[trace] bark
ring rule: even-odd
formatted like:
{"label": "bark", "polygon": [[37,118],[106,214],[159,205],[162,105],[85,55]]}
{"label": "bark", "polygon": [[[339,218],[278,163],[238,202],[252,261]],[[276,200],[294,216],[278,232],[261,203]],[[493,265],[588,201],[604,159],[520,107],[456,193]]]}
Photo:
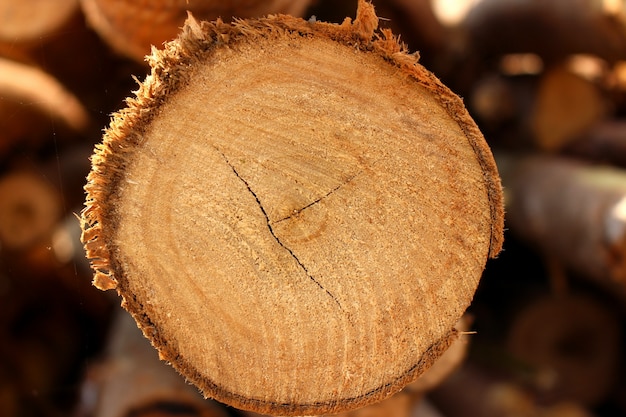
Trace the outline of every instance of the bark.
{"label": "bark", "polygon": [[375,3],[378,14],[388,19],[384,24],[392,28],[394,32],[402,34],[402,41],[407,43],[411,49],[419,51],[421,56],[427,59],[433,58],[436,53],[447,47],[447,42],[450,42],[452,35],[447,27],[440,22],[435,15],[430,0],[382,0]]}

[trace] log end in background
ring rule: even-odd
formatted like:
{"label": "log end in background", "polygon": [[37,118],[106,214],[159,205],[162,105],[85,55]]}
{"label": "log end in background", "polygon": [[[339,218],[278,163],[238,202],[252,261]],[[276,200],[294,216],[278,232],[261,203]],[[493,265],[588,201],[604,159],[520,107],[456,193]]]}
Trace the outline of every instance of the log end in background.
{"label": "log end in background", "polygon": [[226,2],[211,0],[160,0],[147,3],[127,0],[81,0],[82,7],[90,24],[113,49],[122,54],[141,62],[150,52],[151,45],[161,48],[164,42],[174,39],[180,31],[189,11],[198,19],[207,20],[253,17],[279,13],[301,16],[311,0],[232,1]]}

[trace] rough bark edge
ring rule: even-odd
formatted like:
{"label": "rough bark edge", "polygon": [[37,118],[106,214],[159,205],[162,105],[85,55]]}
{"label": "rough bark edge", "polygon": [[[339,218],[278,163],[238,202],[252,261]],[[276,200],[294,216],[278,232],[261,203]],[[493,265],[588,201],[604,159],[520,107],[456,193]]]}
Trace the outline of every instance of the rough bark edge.
{"label": "rough bark edge", "polygon": [[501,249],[503,241],[504,215],[502,190],[496,166],[490,150],[478,128],[467,112],[462,101],[433,75],[418,64],[419,54],[408,54],[404,45],[387,29],[377,33],[378,19],[371,4],[364,0],[359,0],[356,20],[346,18],[341,25],[308,21],[285,15],[280,15],[254,20],[238,20],[229,25],[219,20],[212,22],[198,22],[190,15],[177,40],[166,44],[163,50],[154,49],[148,59],[152,72],[126,102],[127,108],[113,114],[109,128],[105,132],[102,143],[97,145],[92,160],[92,167],[85,189],[87,193],[85,207],[81,214],[82,241],[94,272],[93,284],[102,290],[116,289],[123,299],[123,305],[135,318],[145,335],[160,352],[161,358],[168,361],[202,389],[205,395],[241,408],[260,412],[286,414],[313,414],[338,412],[362,406],[384,399],[414,380],[440,356],[458,335],[453,329],[424,353],[420,361],[395,380],[360,396],[331,403],[299,404],[280,404],[245,398],[229,392],[203,376],[176,353],[160,335],[158,328],[150,319],[148,310],[129,293],[123,267],[119,263],[114,239],[117,214],[116,203],[119,199],[119,184],[123,180],[125,168],[132,159],[134,148],[142,143],[144,131],[168,96],[184,86],[192,74],[192,68],[215,50],[223,47],[236,48],[237,43],[257,39],[276,39],[283,36],[324,38],[380,56],[432,92],[453,120],[457,122],[470,144],[482,169],[490,207],[491,233],[488,257],[495,257]]}

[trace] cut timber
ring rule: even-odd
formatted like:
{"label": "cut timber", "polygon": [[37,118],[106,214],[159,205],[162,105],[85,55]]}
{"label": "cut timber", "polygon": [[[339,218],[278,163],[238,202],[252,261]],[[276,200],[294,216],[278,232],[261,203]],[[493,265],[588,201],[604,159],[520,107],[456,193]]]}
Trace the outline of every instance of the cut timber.
{"label": "cut timber", "polygon": [[174,39],[180,31],[189,10],[196,18],[210,20],[222,18],[229,20],[232,18],[259,17],[269,14],[281,13],[302,16],[311,0],[238,0],[225,2],[221,0],[153,0],[149,1],[123,0],[81,0],[84,12],[93,27],[116,51],[139,61],[143,61],[146,55],[150,53],[151,44],[160,48],[164,42]]}
{"label": "cut timber", "polygon": [[24,249],[41,239],[50,235],[56,223],[61,216],[61,198],[53,187],[36,174],[29,172],[16,172],[0,177],[0,250],[17,250]]}
{"label": "cut timber", "polygon": [[[410,384],[401,391],[383,401],[343,413],[332,415],[338,417],[409,417],[415,415],[417,405],[422,403],[427,392],[433,389],[448,377],[464,360],[468,344],[467,329],[471,320],[465,315],[455,327],[460,335],[437,361],[423,374],[414,382]],[[244,415],[250,417],[260,417],[257,413],[248,412]]]}
{"label": "cut timber", "polygon": [[[83,51],[76,51],[73,44],[69,46],[67,41],[77,38],[75,31],[77,24],[83,21],[79,0],[32,0],[24,1],[0,0],[0,57],[18,61],[30,65],[43,67],[46,72],[51,72],[48,63],[57,60],[58,49],[53,51],[50,47],[62,40],[64,55],[63,64],[68,67],[68,61],[72,61],[71,66],[82,68],[88,59],[75,59]],[[71,51],[74,55],[70,57],[67,51]],[[71,32],[71,37],[65,35]]]}
{"label": "cut timber", "polygon": [[530,122],[534,140],[539,148],[548,151],[559,151],[606,116],[608,108],[606,101],[603,97],[598,86],[592,82],[570,71],[561,65],[549,70],[542,76]]}
{"label": "cut timber", "polygon": [[491,373],[478,367],[469,365],[456,372],[439,387],[435,391],[430,397],[433,403],[445,416],[466,417],[509,417],[513,416],[536,417],[593,417],[593,415],[577,402],[561,402],[547,406],[539,405],[535,398],[513,381]]}
{"label": "cut timber", "polygon": [[537,394],[544,402],[573,401],[590,406],[598,404],[605,400],[613,388],[619,374],[620,354],[620,325],[616,314],[606,307],[588,296],[575,295],[543,297],[525,307],[516,317],[511,326],[508,338],[509,349],[515,358],[545,374],[554,376],[551,383],[543,387]]}
{"label": "cut timber", "polygon": [[614,62],[623,58],[626,51],[626,34],[624,22],[613,9],[618,2],[599,0],[553,0],[547,1],[525,0],[483,0],[474,2],[475,6],[471,9],[462,25],[468,34],[468,48],[481,57],[489,58],[508,53],[536,53],[546,61],[554,62],[573,54],[589,54]]}
{"label": "cut timber", "polygon": [[[4,103],[16,101],[25,106],[35,107],[49,118],[63,123],[75,130],[79,131],[85,129],[88,123],[88,116],[84,108],[76,98],[51,76],[37,68],[0,58],[0,97]],[[15,117],[15,111],[7,115],[3,112],[2,119],[10,120],[9,116]]]}
{"label": "cut timber", "polygon": [[94,283],[102,289],[117,288],[125,305],[163,357],[209,396],[240,408],[263,413],[303,415],[342,412],[384,399],[416,379],[458,338],[454,326],[470,303],[487,259],[499,252],[502,242],[503,215],[501,188],[493,157],[461,101],[403,50],[389,31],[374,37],[377,21],[372,5],[361,0],[356,20],[337,25],[281,16],[230,24],[188,21],[181,36],[151,57],[152,72],[125,108],[115,116],[92,160],[82,238],[96,273]]}
{"label": "cut timber", "polygon": [[36,147],[56,129],[60,129],[60,133],[65,133],[64,129],[70,132],[76,133],[85,131],[89,125],[89,115],[83,106],[75,96],[61,85],[56,79],[37,68],[0,58],[0,159],[15,148]]}
{"label": "cut timber", "polygon": [[31,42],[37,42],[59,31],[79,10],[79,0],[32,0],[24,1],[0,0],[0,40],[0,44],[21,44]]}
{"label": "cut timber", "polygon": [[563,151],[569,155],[579,158],[621,167],[626,169],[626,121],[619,119],[609,120],[599,123],[571,142]]}
{"label": "cut timber", "polygon": [[403,392],[406,391],[423,394],[433,389],[440,384],[446,379],[462,364],[465,359],[469,342],[468,331],[472,319],[466,315],[454,326],[460,335],[434,364],[414,382],[408,385]]}
{"label": "cut timber", "polygon": [[[8,8],[26,8],[21,17],[15,16],[16,22],[7,18],[0,19],[2,23],[18,23],[19,27],[27,27],[31,20],[43,19],[47,16],[52,19],[72,2],[73,11],[61,25],[51,33],[40,33],[32,40],[23,39],[16,35],[5,39],[0,39],[0,57],[37,69],[53,78],[67,90],[72,92],[97,120],[88,136],[93,137],[102,125],[108,121],[108,116],[133,86],[132,79],[128,75],[142,70],[141,64],[121,59],[112,52],[91,28],[87,27],[80,5],[79,0],[68,1],[64,0],[32,0],[16,2],[9,0],[0,0],[0,3],[9,5]],[[32,130],[34,126],[45,126],[51,124],[26,118],[25,126]],[[40,88],[40,101],[45,102],[49,94],[42,86],[34,84],[34,89]],[[27,80],[17,78],[13,82],[24,88],[31,85]],[[68,105],[58,105],[55,112],[62,113]],[[37,109],[38,105],[25,101],[22,107],[31,106]],[[59,137],[64,137],[63,132],[56,132]],[[0,25],[0,33],[6,26]],[[5,109],[0,109],[1,117]],[[16,113],[9,109],[8,114]]]}
{"label": "cut timber", "polygon": [[214,402],[203,399],[196,389],[188,384],[170,367],[159,361],[157,354],[143,336],[130,316],[121,309],[116,314],[105,358],[98,364],[90,368],[83,389],[83,398],[80,405],[82,414],[97,417],[125,417],[172,416],[225,417],[226,413]]}
{"label": "cut timber", "polygon": [[507,218],[512,231],[534,244],[546,255],[557,259],[571,270],[622,291],[626,290],[626,174],[623,170],[610,167],[589,165],[578,161],[562,158],[541,156],[527,157],[514,157],[499,155],[498,162],[507,191]]}

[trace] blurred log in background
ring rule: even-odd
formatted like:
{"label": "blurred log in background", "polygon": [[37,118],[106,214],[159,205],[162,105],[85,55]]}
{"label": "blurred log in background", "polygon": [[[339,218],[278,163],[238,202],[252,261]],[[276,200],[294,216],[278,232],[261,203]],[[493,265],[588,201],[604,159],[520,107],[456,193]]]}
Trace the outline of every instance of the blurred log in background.
{"label": "blurred log in background", "polygon": [[[422,63],[462,97],[496,154],[507,196],[507,233],[504,252],[489,264],[469,312],[473,319],[464,346],[467,351],[450,370],[425,388],[409,387],[387,402],[348,414],[352,416],[626,416],[625,328],[626,306],[626,3],[620,0],[376,0],[381,27],[391,27],[411,49],[420,51]],[[91,287],[91,272],[85,262],[74,213],[81,211],[90,154],[112,112],[118,109],[148,69],[142,57],[176,34],[190,8],[197,17],[206,19],[261,16],[270,13],[289,13],[337,22],[354,15],[356,1],[231,2],[233,8],[215,7],[210,1],[0,0],[0,369],[0,409],[5,416],[202,416],[243,415],[235,410],[201,400],[149,352],[115,306],[120,301]]]}

